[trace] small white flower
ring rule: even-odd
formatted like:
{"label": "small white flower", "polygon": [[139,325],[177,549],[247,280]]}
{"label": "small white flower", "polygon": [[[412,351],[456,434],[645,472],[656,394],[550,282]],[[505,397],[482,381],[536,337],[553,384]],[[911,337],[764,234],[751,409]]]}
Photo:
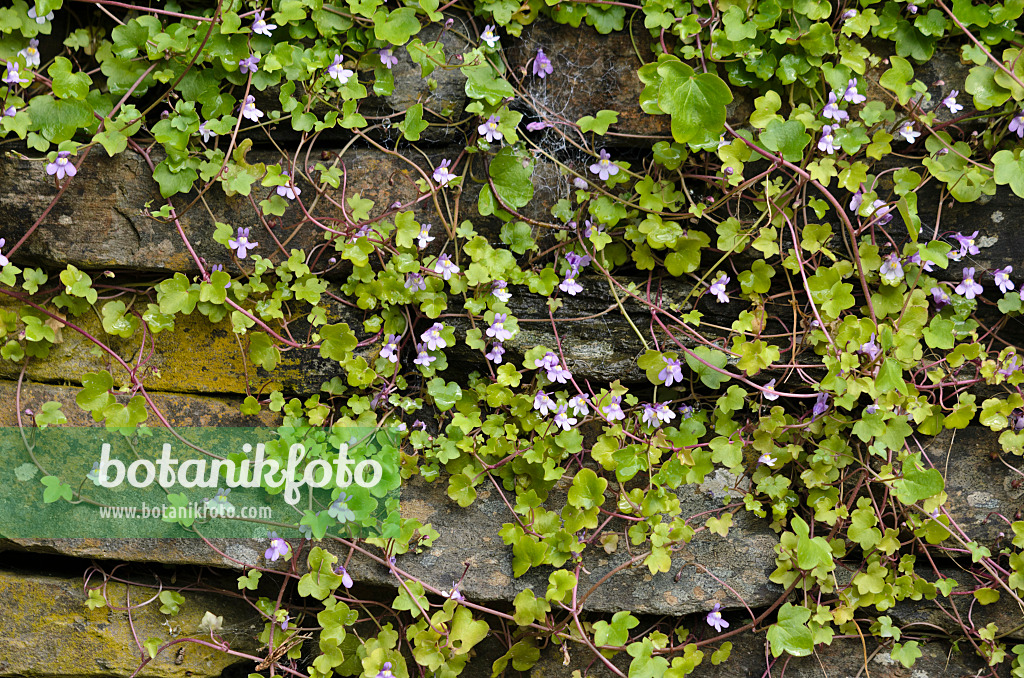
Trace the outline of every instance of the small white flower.
{"label": "small white flower", "polygon": [[913,144],[921,134],[921,133],[915,130],[912,121],[905,121],[900,127],[898,133],[909,143]]}

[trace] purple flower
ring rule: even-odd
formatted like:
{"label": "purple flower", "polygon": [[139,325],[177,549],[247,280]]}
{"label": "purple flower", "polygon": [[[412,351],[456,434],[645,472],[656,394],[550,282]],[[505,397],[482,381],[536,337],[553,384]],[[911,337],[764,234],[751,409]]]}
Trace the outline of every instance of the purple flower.
{"label": "purple flower", "polygon": [[203,143],[209,143],[210,139],[215,137],[218,135],[206,127],[208,121],[205,121],[199,125],[198,131],[202,137]]}
{"label": "purple flower", "polygon": [[456,175],[450,171],[451,161],[447,159],[443,159],[438,167],[434,169],[433,176],[434,181],[440,186],[446,186],[451,181],[456,178]]}
{"label": "purple flower", "polygon": [[426,367],[436,360],[436,357],[430,355],[423,344],[417,344],[416,348],[417,350],[417,357],[413,360],[414,364],[420,365]]}
{"label": "purple flower", "polygon": [[643,406],[642,420],[645,425],[656,427],[660,426],[660,421],[657,415],[655,407],[649,403],[644,403]]}
{"label": "purple flower", "polygon": [[827,393],[821,392],[818,395],[812,410],[812,421],[826,412],[829,407],[828,400],[829,402],[829,397]]}
{"label": "purple flower", "polygon": [[549,74],[553,74],[553,67],[550,60],[545,54],[542,49],[538,49],[536,56],[533,63],[533,75],[543,79]]}
{"label": "purple flower", "polygon": [[718,279],[713,282],[709,289],[710,293],[716,296],[719,303],[729,303],[729,298],[725,290],[725,286],[730,282],[730,278],[723,272]]}
{"label": "purple flower", "polygon": [[581,394],[574,397],[569,400],[568,406],[572,409],[574,414],[578,416],[587,416],[590,412],[589,404],[586,396]]}
{"label": "purple flower", "polygon": [[448,346],[447,341],[441,334],[444,329],[443,323],[435,323],[421,335],[421,340],[425,343],[429,350],[433,351],[446,348]]}
{"label": "purple flower", "polygon": [[270,532],[270,546],[265,553],[265,559],[269,561],[276,561],[280,558],[287,558],[290,552],[290,546],[284,539],[277,536],[275,532]]}
{"label": "purple flower", "polygon": [[707,614],[706,619],[709,626],[715,628],[716,632],[721,632],[723,628],[729,628],[729,623],[721,616],[721,605],[717,602],[711,611]]}
{"label": "purple flower", "polygon": [[933,297],[933,302],[938,310],[949,304],[951,300],[948,294],[942,288],[934,287],[930,291]]}
{"label": "purple flower", "polygon": [[585,179],[578,176],[573,178],[573,184],[577,189],[582,190],[589,190],[589,185]]}
{"label": "purple flower", "polygon": [[556,403],[543,391],[539,391],[535,396],[533,406],[542,416],[546,416],[550,412],[556,410]]}
{"label": "purple flower", "polygon": [[31,67],[38,67],[41,62],[41,58],[38,48],[39,40],[34,38],[30,40],[29,45],[17,53],[25,59],[26,66]]}
{"label": "purple flower", "polygon": [[375,677],[376,678],[395,678],[393,673],[391,671],[392,666],[391,662],[384,662],[381,669]]}
{"label": "purple flower", "polygon": [[879,225],[884,225],[888,223],[892,220],[893,216],[891,213],[891,206],[879,199],[876,199],[872,204],[872,210],[869,216],[874,217]]}
{"label": "purple flower", "polygon": [[488,142],[501,141],[503,138],[503,134],[498,128],[501,121],[499,117],[495,115],[491,115],[485,122],[479,125],[478,129],[478,133],[485,138]]}
{"label": "purple flower", "polygon": [[919,9],[917,5],[913,4],[908,4],[907,9],[908,13],[912,15],[916,15]]}
{"label": "purple flower", "polygon": [[398,363],[398,342],[401,335],[389,334],[383,347],[380,353],[380,357],[384,358],[393,363]]}
{"label": "purple flower", "polygon": [[584,288],[577,282],[573,274],[570,270],[566,275],[565,279],[559,284],[559,289],[568,294],[574,296],[580,292],[582,292]]}
{"label": "purple flower", "polygon": [[445,281],[449,280],[453,275],[457,275],[460,271],[459,267],[452,262],[447,254],[441,254],[435,265],[434,271],[442,276]]}
{"label": "purple flower", "polygon": [[1010,280],[1009,275],[1013,270],[1013,266],[1008,266],[1002,269],[998,269],[994,271],[994,279],[1001,292],[1005,294],[1015,287],[1014,283]]}
{"label": "purple flower", "polygon": [[487,44],[489,48],[494,48],[500,39],[494,34],[495,26],[487,24],[481,34],[481,39]]}
{"label": "purple flower", "polygon": [[436,238],[428,234],[433,226],[429,223],[423,223],[421,227],[420,231],[417,237],[418,240],[417,245],[419,249],[423,249]]}
{"label": "purple flower", "polygon": [[869,342],[862,344],[857,351],[858,354],[868,356],[869,362],[873,362],[881,352],[881,348],[876,342],[876,334],[872,332]]}
{"label": "purple flower", "polygon": [[571,427],[577,423],[577,419],[568,415],[567,410],[567,405],[561,405],[558,409],[554,417],[554,424],[566,431],[570,430]]}
{"label": "purple flower", "polygon": [[831,92],[828,97],[828,101],[822,112],[823,117],[839,122],[850,119],[848,113],[838,107],[836,92]]}
{"label": "purple flower", "polygon": [[601,149],[598,161],[589,167],[590,172],[599,176],[602,180],[606,180],[611,176],[616,175],[619,171],[619,167],[610,161],[610,156],[605,149]]}
{"label": "purple flower", "polygon": [[405,283],[406,288],[413,292],[426,290],[426,284],[422,275],[417,273],[410,273],[407,277]]}
{"label": "purple flower", "polygon": [[843,13],[842,18],[845,19],[849,19],[853,18],[857,16],[857,11],[854,9],[850,9]]}
{"label": "purple flower", "polygon": [[603,406],[601,409],[609,421],[623,420],[626,417],[621,407],[622,396],[612,396],[609,405]]}
{"label": "purple flower", "polygon": [[334,573],[342,577],[342,585],[347,589],[351,589],[354,583],[350,575],[344,566],[339,564],[334,570]]}
{"label": "purple flower", "polygon": [[833,127],[829,125],[825,125],[822,130],[822,134],[817,145],[819,150],[828,154],[834,154],[836,150],[833,133]]}
{"label": "purple flower", "polygon": [[1011,133],[1016,133],[1019,138],[1024,138],[1024,112],[1020,112],[1016,116],[1012,118],[1007,129]]}
{"label": "purple flower", "polygon": [[771,456],[769,452],[764,452],[758,459],[758,463],[768,466],[770,468],[775,467],[776,459]]}
{"label": "purple flower", "polygon": [[443,591],[441,594],[443,597],[458,601],[464,601],[465,599],[463,595],[459,590],[459,587],[457,583],[453,582],[453,587],[448,591]]}
{"label": "purple flower", "polygon": [[776,380],[774,377],[773,379],[766,383],[762,394],[766,400],[773,401],[777,400],[780,396],[778,392],[775,390]]}
{"label": "purple flower", "polygon": [[236,238],[230,239],[228,243],[230,248],[235,250],[238,258],[243,259],[247,258],[248,251],[257,247],[258,243],[248,241],[250,228],[238,227]]}
{"label": "purple flower", "polygon": [[956,98],[959,94],[959,90],[953,89],[941,102],[941,104],[946,106],[952,114],[956,114],[964,108],[964,106],[956,102]]}
{"label": "purple flower", "polygon": [[1011,427],[1015,432],[1019,432],[1024,429],[1024,412],[1018,409],[1013,412],[1009,418],[1009,423]]}
{"label": "purple flower", "polygon": [[246,99],[241,108],[241,116],[254,122],[258,122],[261,117],[265,114],[255,106],[255,98],[252,94],[246,97]]}
{"label": "purple flower", "polygon": [[880,269],[881,276],[883,281],[890,285],[894,285],[904,278],[904,274],[898,254],[895,251],[885,257]]}
{"label": "purple flower", "polygon": [[912,121],[906,121],[899,127],[898,133],[909,143],[913,144],[921,134],[921,133],[915,130]]}
{"label": "purple flower", "polygon": [[933,262],[921,259],[920,253],[915,253],[908,258],[907,263],[917,265],[921,267],[923,271],[930,272],[933,270],[934,266]]}
{"label": "purple flower", "polygon": [[28,81],[22,81],[19,72],[19,63],[10,60],[7,64],[6,71],[3,78],[3,82],[12,85],[18,85]]}
{"label": "purple flower", "polygon": [[512,338],[512,332],[504,327],[504,323],[507,319],[507,314],[501,313],[495,313],[493,323],[486,329],[486,335],[495,339],[499,342],[503,342]]}
{"label": "purple flower", "polygon": [[250,57],[243,59],[238,62],[239,69],[241,73],[255,73],[258,69],[258,65],[260,61],[260,57],[256,54],[250,54]]}
{"label": "purple flower", "polygon": [[[3,252],[0,250],[0,268],[7,266],[9,263],[9,259],[1,253]],[[7,241],[3,238],[0,238],[0,248],[4,247]]]}
{"label": "purple flower", "polygon": [[9,106],[0,113],[0,118],[5,117],[14,117],[17,113],[17,109],[13,106]]}
{"label": "purple flower", "polygon": [[511,299],[511,295],[507,290],[507,282],[503,280],[495,280],[492,284],[492,294],[499,302],[506,303]]}
{"label": "purple flower", "polygon": [[265,11],[259,10],[254,13],[254,20],[251,29],[253,33],[270,37],[273,30],[277,28],[277,25],[267,23],[264,18],[265,16]]}
{"label": "purple flower", "polygon": [[974,280],[975,267],[963,268],[963,281],[954,289],[957,293],[963,296],[967,299],[973,299],[979,294],[983,293],[983,287]]}
{"label": "purple flower", "polygon": [[863,192],[859,190],[854,193],[849,204],[849,211],[856,213],[859,209],[863,201]]}
{"label": "purple flower", "polygon": [[858,90],[858,80],[854,78],[848,81],[847,87],[843,94],[843,100],[853,104],[859,104],[866,101],[866,96],[859,93]]}
{"label": "purple flower", "polygon": [[503,346],[500,342],[495,342],[492,346],[491,350],[485,354],[486,359],[496,364],[500,364],[505,353],[505,350]]}
{"label": "purple flower", "polygon": [[330,77],[336,80],[342,85],[347,84],[350,78],[354,75],[354,71],[343,67],[342,64],[343,59],[342,55],[339,54],[334,57],[333,63],[328,68],[328,73]]}
{"label": "purple flower", "polygon": [[52,11],[48,13],[43,17],[37,16],[33,2],[33,6],[29,8],[27,13],[28,17],[33,19],[38,25],[42,25],[46,23],[46,21],[52,21],[54,17],[54,13]]}
{"label": "purple flower", "polygon": [[676,417],[676,413],[671,408],[668,401],[665,401],[654,406],[654,412],[660,423],[669,423]]}
{"label": "purple flower", "polygon": [[[301,190],[290,181],[289,184],[276,187],[276,191],[279,196],[284,197],[290,200],[294,200],[297,196],[301,194]],[[288,173],[282,170],[282,177],[290,178]]]}
{"label": "purple flower", "polygon": [[392,69],[398,62],[397,56],[394,55],[391,48],[386,48],[378,51],[378,54],[382,64],[388,69]]}
{"label": "purple flower", "polygon": [[548,381],[565,384],[572,377],[571,373],[563,367],[560,360],[556,354],[550,351],[537,362],[537,368],[546,370]]}
{"label": "purple flower", "polygon": [[675,382],[681,382],[683,379],[682,368],[682,361],[667,358],[663,358],[667,365],[658,373],[658,378],[664,381],[664,386],[670,386]]}
{"label": "purple flower", "polygon": [[70,152],[66,151],[60,151],[54,161],[49,163],[46,168],[47,175],[55,176],[58,180],[62,180],[66,177],[74,177],[77,173],[77,167],[69,160]]}
{"label": "purple flower", "polygon": [[578,273],[580,269],[588,266],[592,259],[589,255],[580,255],[574,252],[570,252],[565,255],[566,262],[569,264],[573,273]]}
{"label": "purple flower", "polygon": [[528,131],[535,132],[549,127],[553,127],[553,123],[542,121],[535,121],[527,124],[526,127]]}
{"label": "purple flower", "polygon": [[998,374],[1008,377],[1010,376],[1021,367],[1018,354],[1013,354],[1003,367],[998,370]]}
{"label": "purple flower", "polygon": [[959,253],[961,257],[966,254],[975,255],[979,254],[980,250],[975,242],[980,232],[976,231],[971,236],[964,236],[959,233],[954,234],[954,238],[960,245]]}

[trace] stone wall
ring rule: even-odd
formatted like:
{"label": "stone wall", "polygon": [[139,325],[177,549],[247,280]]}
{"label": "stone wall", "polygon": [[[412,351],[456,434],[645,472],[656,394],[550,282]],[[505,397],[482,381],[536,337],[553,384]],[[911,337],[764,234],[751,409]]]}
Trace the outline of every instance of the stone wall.
{"label": "stone wall", "polygon": [[[256,615],[237,599],[198,589],[170,628],[152,605],[129,619],[125,610],[86,608],[81,575],[94,562],[110,571],[115,562],[128,562],[135,573],[144,571],[235,578],[240,562],[258,561],[266,544],[245,541],[217,542],[218,552],[199,541],[10,539],[1,542],[0,678],[131,675],[142,652],[134,638],[196,634],[205,609],[224,616],[242,651],[255,647]],[[70,264],[124,285],[199,272],[172,224],[147,217],[142,207],[160,197],[142,158],[129,150],[113,157],[92,154],[69,189],[15,257],[15,263],[53,271]],[[122,356],[153,350],[142,378],[174,426],[276,425],[278,414],[241,415],[238,406],[253,387],[309,397],[340,372],[313,349],[290,350],[272,373],[250,363],[228,320],[212,323],[197,312],[144,347],[136,337],[111,344]],[[646,618],[675,617],[692,628],[717,600],[735,612],[747,605],[757,613],[775,602],[784,589],[766,579],[775,567],[776,533],[762,520],[742,512],[726,538],[705,531],[674,556],[671,572],[651,576],[645,568],[632,568],[613,578],[586,606],[596,614],[629,610]],[[469,565],[461,590],[469,600],[506,605],[521,591],[546,587],[546,571],[513,577],[511,551],[496,535],[509,515],[499,496],[483,491],[468,509],[450,499],[442,483],[417,480],[402,488],[402,511],[440,533],[430,550],[398,556],[396,568],[440,590],[448,587]],[[573,119],[610,107],[620,111],[620,134],[668,135],[667,118],[642,115],[630,40],[625,33],[608,36],[538,21],[506,52],[510,67],[519,68],[540,45],[558,66],[553,77],[532,83],[527,105],[554,109]],[[1019,517],[1024,491],[995,457],[996,434],[979,425],[928,440],[924,452],[944,468],[950,513],[980,543],[994,547],[1007,529],[991,518],[994,512]],[[643,309],[627,300],[621,313],[606,288],[588,283],[585,292],[553,315],[588,319],[560,324],[567,363],[578,379],[641,385],[646,378],[635,362],[643,349],[629,323],[643,321]],[[106,368],[110,359],[91,350],[85,337],[66,328],[49,356],[20,367],[0,360],[0,426],[17,426],[16,397],[24,415],[51,400],[61,402],[71,425],[96,425],[74,402],[84,373]],[[382,150],[348,143],[342,135],[324,139],[318,149],[326,155],[341,153],[347,170],[347,196],[356,193],[382,207],[419,198],[413,181],[455,150],[441,132],[427,139],[419,168]],[[261,241],[310,252],[323,245],[321,234],[308,226],[270,233],[246,197],[207,194],[208,209],[191,208],[181,219],[182,228],[207,264],[233,265],[229,251],[211,238],[217,220],[251,228]],[[27,232],[58,191],[38,164],[12,153],[0,159],[0,236],[13,244]],[[1024,240],[1018,234],[1022,202],[1003,189],[982,204],[951,204],[944,214],[945,224],[984,224],[989,241],[979,257],[989,269],[1024,262]],[[841,638],[817,657],[785,662],[788,676],[911,676],[874,641]],[[136,675],[166,678],[231,675],[252,670],[252,663],[190,648],[183,655],[165,654]],[[524,329],[508,346],[512,360],[535,345],[555,343],[549,322],[549,312],[543,298],[518,289],[510,305]],[[745,479],[721,470],[679,493],[686,517],[720,507],[724,499],[742,497]],[[955,653],[945,639],[930,643],[912,675],[974,675],[982,666],[969,652]],[[766,650],[762,636],[737,637],[732,660],[719,667],[706,662],[695,676],[761,675]],[[550,646],[532,675],[567,676],[576,668],[593,676],[612,675],[584,652]],[[386,600],[398,589],[394,576],[378,562],[356,555],[348,567],[356,583]],[[962,614],[973,614],[976,626],[992,621],[1023,641],[1022,612],[1005,599],[981,610],[963,601]],[[919,623],[955,634],[948,616],[925,602],[906,603],[886,612],[900,624]],[[554,166],[535,172],[537,197],[529,215],[544,220],[547,208],[568,193]],[[630,559],[628,550],[587,550],[580,585],[587,587]],[[396,71],[396,94],[376,105],[398,111],[420,94],[418,73],[405,61]],[[459,213],[496,244],[501,223],[477,213],[478,183],[460,193]],[[457,69],[428,94],[441,106],[460,112],[466,105]],[[482,364],[480,355],[461,346],[449,358],[449,378],[460,380]],[[343,303],[329,303],[331,322],[346,322],[362,341],[362,312]],[[484,643],[464,676],[485,676],[503,649]],[[701,308],[714,325],[728,326],[739,311],[731,305]],[[154,592],[111,583],[111,599],[139,601]],[[327,274],[338,297],[349,272],[340,266]],[[669,285],[663,291],[668,303],[684,300],[689,288]],[[923,215],[933,215],[939,197],[924,190],[921,197]],[[250,163],[278,156],[265,144],[250,151]],[[730,110],[734,121],[743,121],[753,107],[743,99]],[[609,136],[609,142],[628,152],[634,142],[627,136]],[[941,561],[945,576],[962,577],[955,561]],[[416,205],[419,219],[430,220],[435,205]],[[81,329],[98,333],[99,319],[86,317]],[[114,372],[115,388],[130,385],[123,373]],[[464,338],[469,323],[456,319],[457,335]],[[293,206],[280,223],[299,222]],[[466,47],[456,41],[445,47],[455,52]]]}

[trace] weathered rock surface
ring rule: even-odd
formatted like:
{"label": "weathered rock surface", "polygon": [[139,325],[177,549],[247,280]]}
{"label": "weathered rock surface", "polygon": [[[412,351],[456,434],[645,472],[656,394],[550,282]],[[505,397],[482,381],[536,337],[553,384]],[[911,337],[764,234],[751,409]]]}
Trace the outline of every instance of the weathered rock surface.
{"label": "weathered rock surface", "polygon": [[[236,599],[191,592],[184,592],[186,602],[175,617],[159,613],[160,601],[132,609],[130,620],[128,612],[107,607],[93,610],[87,608],[82,578],[51,577],[24,571],[0,571],[0,676],[26,678],[53,676],[131,675],[140,665],[142,652],[132,634],[141,641],[153,637],[165,642],[188,637],[201,638],[200,623],[207,610],[223,618],[233,649],[244,651],[257,649],[256,637],[263,625],[250,606]],[[245,660],[193,643],[179,643],[165,650],[139,671],[139,678],[179,678],[219,676],[229,667]],[[155,595],[156,589],[109,583],[106,588],[107,596],[113,606],[139,605]],[[102,581],[95,578],[89,584],[94,586]]]}

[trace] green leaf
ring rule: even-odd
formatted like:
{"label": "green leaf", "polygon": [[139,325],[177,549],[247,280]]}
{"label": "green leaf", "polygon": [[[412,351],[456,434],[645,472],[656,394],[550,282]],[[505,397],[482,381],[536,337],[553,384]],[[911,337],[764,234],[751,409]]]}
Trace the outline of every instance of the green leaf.
{"label": "green leaf", "polygon": [[819,567],[823,567],[830,571],[834,568],[834,564],[831,549],[827,541],[822,537],[809,538],[809,526],[800,516],[794,516],[791,520],[791,525],[798,538],[797,546],[798,566],[803,570],[809,570]]}
{"label": "green leaf", "polygon": [[893,482],[893,486],[896,497],[903,503],[908,505],[937,495],[944,490],[944,482],[941,472],[936,469],[919,470],[912,468],[908,470],[905,466],[903,477]]}
{"label": "green leaf", "polygon": [[811,136],[806,133],[803,123],[798,120],[790,120],[784,121],[774,120],[768,123],[767,127],[760,137],[762,143],[770,150],[781,153],[786,160],[796,163],[803,159],[803,151],[811,141]]}
{"label": "green leaf", "polygon": [[159,593],[159,599],[161,603],[160,613],[173,616],[180,612],[180,606],[186,602],[184,597],[175,591],[165,590]]}
{"label": "green leaf", "polygon": [[446,411],[450,409],[461,399],[462,395],[461,387],[457,383],[453,382],[448,383],[440,377],[436,377],[427,383],[428,392],[437,408],[442,411]]}
{"label": "green leaf", "polygon": [[730,376],[715,369],[711,366],[721,369],[725,367],[728,361],[727,356],[720,351],[704,346],[698,346],[693,350],[694,355],[687,353],[685,359],[687,364],[698,376],[703,383],[710,388],[717,389],[725,381],[730,380]]}
{"label": "green leaf", "polygon": [[62,482],[59,477],[53,476],[45,476],[40,480],[46,488],[43,493],[44,503],[52,503],[62,499],[67,501],[71,501],[73,497],[72,489],[69,484]]}
{"label": "green leaf", "polygon": [[610,110],[600,110],[596,116],[584,116],[577,121],[581,132],[593,132],[599,135],[603,135],[607,132],[610,125],[615,124],[618,120],[618,112]]}
{"label": "green leaf", "polygon": [[522,208],[530,202],[534,194],[534,187],[532,181],[534,162],[531,155],[526,152],[507,146],[501,149],[490,162],[489,172],[497,196],[503,203],[514,209]]}
{"label": "green leaf", "polygon": [[67,423],[67,419],[61,409],[62,403],[55,401],[49,401],[44,403],[40,411],[35,413],[35,422],[39,428],[45,428],[49,425],[54,425]]}
{"label": "green leaf", "polygon": [[350,356],[353,349],[357,346],[358,342],[354,334],[346,323],[341,323],[334,325],[327,325],[320,328],[319,333],[321,338],[320,357],[326,358],[340,362],[344,361]]}
{"label": "green leaf", "polygon": [[66,57],[56,57],[47,72],[52,81],[52,89],[57,98],[66,99],[85,100],[88,95],[92,80],[87,73],[72,73],[72,64]]}
{"label": "green leaf", "polygon": [[422,132],[430,125],[422,119],[423,109],[422,104],[418,103],[406,108],[406,115],[403,121],[398,125],[398,129],[402,132],[407,141],[418,141]]}
{"label": "green leaf", "polygon": [[721,78],[711,73],[695,74],[692,68],[676,60],[668,59],[657,66],[657,73],[661,80],[658,90],[658,106],[672,117],[671,129],[674,139],[680,143],[703,143],[717,138],[723,130],[726,119],[726,107],[734,98],[728,86]]}
{"label": "green leaf", "polygon": [[421,27],[414,8],[410,7],[402,7],[387,14],[383,11],[376,12],[373,17],[374,34],[377,39],[389,42],[393,45],[405,45],[411,37],[419,32]]}
{"label": "green leaf", "polygon": [[777,622],[770,627],[767,633],[772,655],[777,658],[784,653],[799,657],[809,656],[813,651],[814,646],[812,633],[807,624],[812,612],[806,608],[795,606],[788,602],[779,609]]}

